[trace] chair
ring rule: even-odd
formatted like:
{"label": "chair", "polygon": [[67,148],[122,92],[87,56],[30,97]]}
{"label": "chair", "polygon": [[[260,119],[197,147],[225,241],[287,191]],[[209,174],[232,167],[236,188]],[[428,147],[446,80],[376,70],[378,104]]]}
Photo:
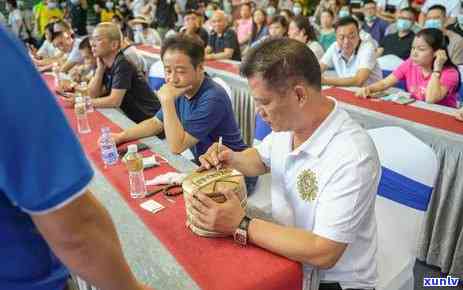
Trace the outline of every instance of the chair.
{"label": "chair", "polygon": [[218,77],[213,77],[212,80],[221,86],[226,92],[233,104],[233,98],[232,91],[230,87],[222,78]]}
{"label": "chair", "polygon": [[149,84],[152,90],[157,91],[165,84],[165,80],[164,69],[162,61],[158,61],[153,63],[150,68],[149,70],[148,81],[149,79]]}
{"label": "chair", "polygon": [[[403,63],[402,59],[395,55],[386,55],[379,57],[377,60],[380,67],[382,71],[383,77],[384,78],[388,76],[390,74],[399,66]],[[394,86],[401,89],[406,90],[405,83],[404,81],[400,81]]]}
{"label": "chair", "polygon": [[430,147],[402,128],[396,127],[384,127],[368,130],[369,134],[372,138],[377,149],[382,168],[382,173],[376,201],[376,215],[378,230],[378,267],[379,277],[378,290],[412,290],[414,286],[413,268],[415,263],[418,238],[425,213],[428,205],[438,172],[438,163],[436,155]]}

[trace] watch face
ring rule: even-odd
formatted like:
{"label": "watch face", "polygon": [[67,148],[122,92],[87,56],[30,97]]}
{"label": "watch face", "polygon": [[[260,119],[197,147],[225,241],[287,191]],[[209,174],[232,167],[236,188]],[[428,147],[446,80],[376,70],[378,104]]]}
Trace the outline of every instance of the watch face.
{"label": "watch face", "polygon": [[247,244],[247,235],[246,231],[245,231],[241,229],[237,229],[234,235],[234,239],[238,244],[245,245]]}

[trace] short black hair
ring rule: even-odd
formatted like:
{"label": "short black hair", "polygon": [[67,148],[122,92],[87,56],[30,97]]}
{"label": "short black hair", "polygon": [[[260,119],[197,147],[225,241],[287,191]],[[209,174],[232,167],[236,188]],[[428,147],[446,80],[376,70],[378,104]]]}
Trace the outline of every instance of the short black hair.
{"label": "short black hair", "polygon": [[166,51],[171,50],[176,50],[182,52],[189,57],[192,64],[195,69],[199,64],[204,63],[204,45],[202,41],[197,37],[193,37],[188,35],[182,34],[177,34],[177,35],[166,38],[163,43],[161,49],[161,60],[162,60]]}
{"label": "short black hair", "polygon": [[337,32],[337,28],[353,24],[357,29],[358,32],[359,30],[359,28],[357,20],[351,16],[341,17],[335,24],[334,27]]}
{"label": "short black hair", "polygon": [[79,45],[79,50],[87,50],[85,49],[91,50],[90,37],[86,36],[88,37],[84,37],[81,41]]}
{"label": "short black hair", "polygon": [[321,72],[319,63],[311,49],[299,41],[287,38],[280,38],[268,37],[254,47],[251,47],[242,62],[240,68],[241,75],[247,78],[260,75],[269,87],[274,88],[279,91],[285,91],[297,81],[302,81],[319,92],[321,89]]}
{"label": "short black hair", "polygon": [[438,5],[434,5],[430,7],[429,7],[427,12],[431,11],[432,10],[440,10],[444,15],[445,17],[446,15],[446,7],[442,5],[436,4]]}

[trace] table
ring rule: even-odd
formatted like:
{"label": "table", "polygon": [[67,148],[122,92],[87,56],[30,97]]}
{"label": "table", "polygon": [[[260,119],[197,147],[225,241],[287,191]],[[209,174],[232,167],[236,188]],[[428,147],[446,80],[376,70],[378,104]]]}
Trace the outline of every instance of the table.
{"label": "table", "polygon": [[[96,172],[96,176],[92,182],[90,189],[108,210],[116,226],[127,259],[137,278],[158,289],[176,290],[180,289],[231,290],[262,289],[277,290],[302,288],[302,268],[300,264],[251,245],[245,248],[238,245],[230,238],[215,239],[201,238],[191,233],[185,226],[185,210],[182,196],[174,197],[175,203],[169,202],[160,195],[151,198],[163,204],[166,208],[154,215],[140,208],[139,204],[145,200],[131,199],[128,194],[128,175],[122,163],[105,169],[100,157],[96,142],[101,127],[109,126],[112,131],[133,126],[133,122],[116,109],[102,109],[89,114],[89,121],[93,131],[89,134],[79,134],[78,137]],[[190,172],[197,166],[179,155],[171,154],[165,141],[153,137],[142,140],[157,154],[165,158],[173,168],[163,165],[145,171],[145,177],[151,178],[168,171],[176,170],[182,172]],[[71,108],[63,108],[72,128],[76,129],[75,116]],[[79,289],[94,289],[78,278]],[[249,215],[259,215],[258,209],[249,204]],[[44,76],[49,86],[53,89],[53,78]],[[145,155],[150,153],[141,152]]]}
{"label": "table", "polygon": [[[408,106],[396,107],[400,105],[381,103],[369,100],[360,100],[349,93],[341,90],[325,89],[323,94],[333,96],[345,110],[366,129],[388,126],[399,126],[410,132],[434,149],[440,163],[440,171],[425,219],[422,232],[419,241],[417,258],[427,263],[440,267],[443,272],[463,279],[463,123],[456,121],[451,115],[455,109],[420,102],[416,102]],[[252,144],[254,133],[254,123],[255,117],[254,104],[248,88],[247,81],[239,75],[239,62],[227,61],[207,61],[205,66],[208,73],[220,77],[230,85],[233,93],[233,106],[243,137],[248,144]],[[137,49],[149,63],[159,60],[159,48],[145,46],[141,46]],[[408,111],[415,115],[407,115]]]}

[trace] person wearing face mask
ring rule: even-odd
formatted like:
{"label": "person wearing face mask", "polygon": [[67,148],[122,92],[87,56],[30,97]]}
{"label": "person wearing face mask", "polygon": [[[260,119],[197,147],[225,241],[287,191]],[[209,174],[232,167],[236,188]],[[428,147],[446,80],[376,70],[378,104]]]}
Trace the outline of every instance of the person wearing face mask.
{"label": "person wearing face mask", "polygon": [[445,16],[447,17],[445,25],[453,24],[455,21],[459,13],[461,5],[461,0],[426,0],[424,4],[423,4],[421,8],[421,12],[419,16],[419,23],[422,27],[427,19],[426,15],[433,6],[438,5],[445,7],[446,14]]}
{"label": "person wearing face mask", "polygon": [[63,12],[59,7],[57,0],[43,0],[43,4],[40,9],[36,12],[36,17],[38,25],[38,33],[40,37],[44,37],[45,27],[46,27],[48,23],[50,23],[52,18],[58,19],[62,19],[64,18],[64,14]]}
{"label": "person wearing face mask", "polygon": [[297,2],[293,4],[292,11],[295,17],[302,15],[303,10],[301,4]]}
{"label": "person wearing face mask", "polygon": [[448,39],[448,48],[449,56],[454,64],[459,65],[463,65],[463,37],[452,31],[445,28],[445,23],[447,23],[446,10],[444,6],[440,5],[436,5],[429,8],[426,16],[426,20],[424,24],[424,28],[433,28],[440,29]]}
{"label": "person wearing face mask", "polygon": [[214,3],[209,3],[206,7],[205,12],[204,10],[204,15],[206,18],[206,20],[203,26],[209,34],[210,33],[211,33],[213,29],[212,26],[212,18],[215,11],[218,10],[218,6]]}
{"label": "person wearing face mask", "polygon": [[88,5],[87,0],[70,0],[70,4],[69,11],[71,21],[71,25],[73,29],[75,34],[78,36],[84,36],[88,34],[87,29],[87,13]]}
{"label": "person wearing face mask", "polygon": [[391,34],[385,36],[379,43],[379,47],[377,50],[377,56],[386,55],[395,55],[402,59],[407,59],[410,55],[411,48],[415,33],[411,30],[413,25],[415,21],[415,11],[412,7],[408,7],[400,10],[398,15],[397,22],[397,26],[398,32]]}
{"label": "person wearing face mask", "polygon": [[447,29],[452,31],[458,34],[463,37],[463,7],[462,9],[457,17],[457,21],[455,23],[448,26]]}
{"label": "person wearing face mask", "polygon": [[364,1],[363,12],[365,17],[365,21],[362,26],[363,30],[370,34],[378,43],[383,39],[384,35],[389,23],[380,18],[377,17],[377,6],[375,1],[371,0]]}
{"label": "person wearing face mask", "polygon": [[116,13],[118,13],[115,8],[114,2],[111,0],[106,0],[104,4],[104,7],[102,7],[100,17],[100,22],[111,22],[113,16],[118,14]]}
{"label": "person wearing face mask", "polygon": [[160,46],[162,41],[160,35],[157,30],[149,27],[149,23],[147,19],[142,16],[139,16],[129,22],[129,25],[134,32],[134,42],[137,44],[145,44],[149,45]]}

